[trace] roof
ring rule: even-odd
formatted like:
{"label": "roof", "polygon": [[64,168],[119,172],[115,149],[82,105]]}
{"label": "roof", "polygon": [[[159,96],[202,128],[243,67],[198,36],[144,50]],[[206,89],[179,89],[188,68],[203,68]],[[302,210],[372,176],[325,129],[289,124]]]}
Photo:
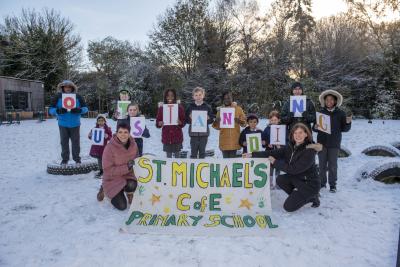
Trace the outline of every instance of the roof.
{"label": "roof", "polygon": [[26,81],[39,83],[44,84],[42,81],[34,80],[23,79],[14,77],[6,76],[0,76],[0,78],[9,79],[17,80]]}

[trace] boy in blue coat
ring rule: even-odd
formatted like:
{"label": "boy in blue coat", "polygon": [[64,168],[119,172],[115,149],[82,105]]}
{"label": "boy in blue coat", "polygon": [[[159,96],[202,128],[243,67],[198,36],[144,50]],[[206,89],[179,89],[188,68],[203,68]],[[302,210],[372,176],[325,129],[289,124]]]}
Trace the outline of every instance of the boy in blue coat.
{"label": "boy in blue coat", "polygon": [[[73,159],[77,164],[81,164],[80,151],[80,119],[81,115],[87,113],[88,109],[84,100],[81,96],[76,93],[77,89],[76,85],[71,81],[65,80],[58,85],[59,92],[53,100],[49,110],[50,115],[57,116],[60,133],[61,146],[62,150],[61,155],[62,158],[61,165],[65,165],[68,163],[70,155],[69,146],[69,139],[71,139],[72,147],[72,155]],[[62,101],[62,93],[76,94],[76,101],[76,107],[69,110],[63,108]]]}

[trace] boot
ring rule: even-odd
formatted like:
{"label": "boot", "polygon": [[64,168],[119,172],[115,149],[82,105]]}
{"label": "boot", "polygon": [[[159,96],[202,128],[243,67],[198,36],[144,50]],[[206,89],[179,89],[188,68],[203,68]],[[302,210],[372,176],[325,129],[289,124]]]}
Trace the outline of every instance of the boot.
{"label": "boot", "polygon": [[100,170],[99,172],[95,174],[95,178],[100,179],[101,178],[103,174],[103,170]]}
{"label": "boot", "polygon": [[131,192],[126,192],[126,195],[128,200],[129,206],[131,204],[133,199],[133,194],[135,193]]}
{"label": "boot", "polygon": [[103,201],[104,197],[104,194],[103,187],[101,186],[98,193],[97,194],[97,200],[99,201]]}
{"label": "boot", "polygon": [[317,196],[311,199],[310,202],[312,203],[311,207],[316,208],[320,206],[320,201],[318,195]]}

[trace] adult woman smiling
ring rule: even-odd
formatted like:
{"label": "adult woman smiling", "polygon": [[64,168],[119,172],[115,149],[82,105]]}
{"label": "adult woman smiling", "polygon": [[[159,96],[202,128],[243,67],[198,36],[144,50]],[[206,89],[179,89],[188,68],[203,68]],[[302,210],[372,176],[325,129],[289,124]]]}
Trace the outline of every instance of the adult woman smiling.
{"label": "adult woman smiling", "polygon": [[297,123],[292,127],[289,138],[289,143],[281,149],[249,153],[243,155],[243,157],[268,157],[272,165],[276,168],[281,170],[287,174],[278,175],[276,182],[280,188],[284,190],[289,195],[284,204],[284,209],[289,212],[294,212],[306,204],[311,202],[313,207],[318,207],[319,203],[318,192],[319,194],[320,182],[315,163],[315,154],[323,148],[320,144],[312,144],[312,137],[311,132],[305,124],[301,123]]}
{"label": "adult woman smiling", "polygon": [[113,136],[111,140],[107,145],[103,153],[103,159],[102,163],[104,172],[103,177],[102,187],[106,196],[110,198],[113,206],[120,210],[125,210],[127,207],[127,200],[124,193],[126,193],[130,204],[132,200],[134,191],[136,190],[137,185],[137,181],[133,171],[134,161],[138,153],[138,149],[134,140],[130,135],[130,125],[125,122],[121,122],[117,127],[117,132]]}

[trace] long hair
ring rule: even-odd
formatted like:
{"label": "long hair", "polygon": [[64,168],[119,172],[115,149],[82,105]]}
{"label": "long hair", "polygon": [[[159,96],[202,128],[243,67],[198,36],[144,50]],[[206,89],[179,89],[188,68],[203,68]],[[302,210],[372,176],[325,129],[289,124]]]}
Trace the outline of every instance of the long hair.
{"label": "long hair", "polygon": [[290,132],[289,140],[294,143],[294,133],[297,129],[301,128],[307,135],[306,139],[305,137],[305,142],[312,143],[312,135],[310,130],[305,124],[301,123],[296,123],[292,128]]}
{"label": "long hair", "polygon": [[164,92],[164,104],[167,104],[167,94],[170,92],[172,92],[174,96],[174,100],[173,103],[177,103],[177,97],[176,90],[174,89],[166,89]]}

